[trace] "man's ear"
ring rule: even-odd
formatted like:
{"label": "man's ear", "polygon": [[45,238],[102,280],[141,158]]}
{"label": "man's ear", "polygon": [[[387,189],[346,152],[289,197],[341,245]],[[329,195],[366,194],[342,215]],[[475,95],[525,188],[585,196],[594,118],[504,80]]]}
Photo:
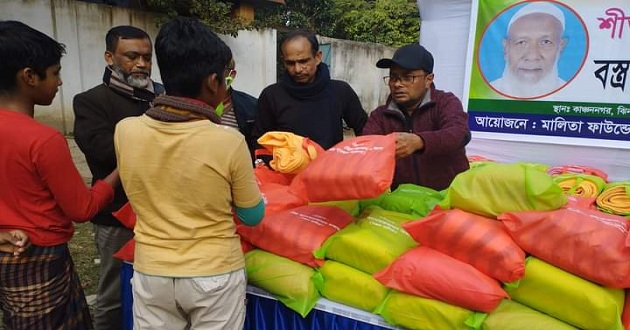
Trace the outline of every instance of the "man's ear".
{"label": "man's ear", "polygon": [[434,77],[434,73],[430,73],[426,75],[425,86],[426,88],[430,88],[433,83]]}
{"label": "man's ear", "polygon": [[323,54],[321,50],[318,50],[315,55],[316,64],[319,65],[322,61]]}
{"label": "man's ear", "polygon": [[17,81],[19,85],[20,83],[30,87],[32,87],[36,86],[39,82],[40,78],[38,74],[31,68],[29,66],[18,71],[16,75],[16,81]]}
{"label": "man's ear", "polygon": [[213,95],[217,93],[219,89],[220,88],[224,88],[222,83],[219,81],[218,76],[216,73],[212,73],[211,75],[207,76],[204,80],[204,84],[203,88],[209,91]]}
{"label": "man's ear", "polygon": [[114,62],[114,54],[108,51],[105,51],[104,56],[104,58],[108,66],[112,66]]}
{"label": "man's ear", "polygon": [[567,44],[568,44],[569,40],[568,38],[561,38],[560,43],[559,51],[563,51]]}

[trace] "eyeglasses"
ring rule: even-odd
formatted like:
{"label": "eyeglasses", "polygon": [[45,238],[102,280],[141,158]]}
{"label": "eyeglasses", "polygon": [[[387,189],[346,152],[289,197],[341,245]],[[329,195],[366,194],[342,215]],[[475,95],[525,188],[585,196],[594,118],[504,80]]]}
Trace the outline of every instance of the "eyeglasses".
{"label": "eyeglasses", "polygon": [[416,78],[426,76],[426,74],[421,74],[419,75],[392,75],[383,77],[383,80],[386,85],[393,84],[397,83],[396,82],[396,81],[400,81],[403,85],[410,85],[414,83]]}

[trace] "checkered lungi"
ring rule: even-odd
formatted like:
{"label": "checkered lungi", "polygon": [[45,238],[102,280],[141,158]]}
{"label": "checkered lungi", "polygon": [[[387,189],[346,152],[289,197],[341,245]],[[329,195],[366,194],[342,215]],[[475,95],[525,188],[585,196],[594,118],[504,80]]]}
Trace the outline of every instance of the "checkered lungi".
{"label": "checkered lungi", "polygon": [[50,247],[32,246],[19,257],[15,257],[10,253],[0,253],[0,305],[4,314],[3,325],[6,330],[49,330],[56,329],[73,330],[94,329],[88,307],[81,285],[66,243]]}

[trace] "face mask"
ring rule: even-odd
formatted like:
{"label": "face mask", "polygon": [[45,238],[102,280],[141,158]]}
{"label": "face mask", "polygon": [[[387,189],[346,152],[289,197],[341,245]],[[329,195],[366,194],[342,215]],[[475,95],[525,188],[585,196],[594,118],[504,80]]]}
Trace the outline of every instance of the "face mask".
{"label": "face mask", "polygon": [[234,80],[235,79],[231,76],[227,76],[225,77],[226,85],[226,90],[229,90]]}
{"label": "face mask", "polygon": [[220,102],[215,108],[215,112],[218,116],[222,116],[222,115],[224,111],[224,106],[223,102]]}

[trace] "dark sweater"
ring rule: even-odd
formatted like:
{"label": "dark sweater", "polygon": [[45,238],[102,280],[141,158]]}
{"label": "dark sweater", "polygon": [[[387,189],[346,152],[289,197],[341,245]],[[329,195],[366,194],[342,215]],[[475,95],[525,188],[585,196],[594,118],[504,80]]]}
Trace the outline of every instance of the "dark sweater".
{"label": "dark sweater", "polygon": [[284,131],[307,137],[321,145],[325,150],[343,140],[343,129],[342,118],[359,136],[367,119],[367,115],[362,106],[357,95],[348,83],[331,79],[326,65],[322,63],[319,66],[316,79],[312,84],[300,86],[294,83],[288,75],[280,82],[266,87],[262,92],[258,100],[258,112],[252,136],[257,139],[265,133],[271,131]]}
{"label": "dark sweater", "polygon": [[463,110],[462,103],[454,94],[435,89],[433,85],[425,99],[413,112],[412,116],[406,116],[393,102],[380,106],[371,112],[369,119],[363,130],[363,134],[377,134],[384,135],[396,132],[408,132],[419,135],[424,142],[424,150],[416,152],[410,156],[396,160],[396,167],[392,189],[403,183],[410,183],[438,190],[447,188],[457,174],[469,169],[469,164],[466,156],[465,147],[471,139],[468,123],[468,115]]}
{"label": "dark sweater", "polygon": [[[74,129],[75,140],[80,149],[84,154],[88,165],[93,176],[92,183],[107,176],[115,169],[117,164],[115,154],[113,137],[115,126],[119,121],[127,117],[141,115],[150,107],[149,102],[133,99],[125,95],[120,94],[104,84],[101,84],[74,97],[73,106],[75,116]],[[91,221],[97,224],[115,226],[124,226],[110,214],[117,210],[127,202],[127,198],[121,184],[115,190],[114,201],[104,210],[96,215]],[[156,86],[156,90],[161,89],[161,84]]]}

